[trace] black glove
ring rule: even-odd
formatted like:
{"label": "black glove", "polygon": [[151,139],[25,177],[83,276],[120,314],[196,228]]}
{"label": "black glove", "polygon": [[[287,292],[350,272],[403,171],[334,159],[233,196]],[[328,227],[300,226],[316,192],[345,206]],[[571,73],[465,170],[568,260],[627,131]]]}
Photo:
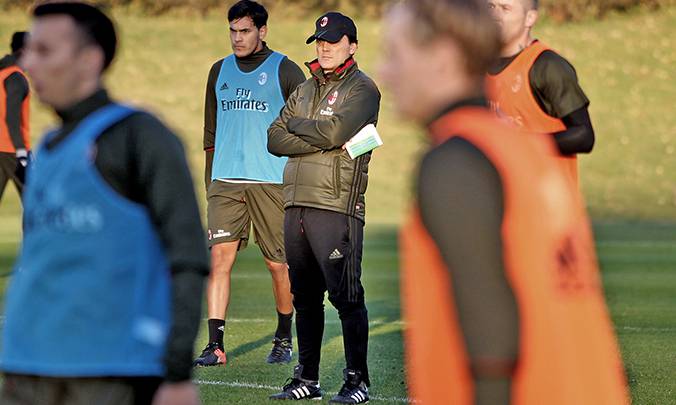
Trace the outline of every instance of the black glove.
{"label": "black glove", "polygon": [[16,152],[16,157],[17,163],[16,161],[15,175],[19,181],[23,184],[25,183],[25,179],[27,170],[29,164],[32,159],[32,155],[30,151],[26,151],[25,149],[18,149]]}

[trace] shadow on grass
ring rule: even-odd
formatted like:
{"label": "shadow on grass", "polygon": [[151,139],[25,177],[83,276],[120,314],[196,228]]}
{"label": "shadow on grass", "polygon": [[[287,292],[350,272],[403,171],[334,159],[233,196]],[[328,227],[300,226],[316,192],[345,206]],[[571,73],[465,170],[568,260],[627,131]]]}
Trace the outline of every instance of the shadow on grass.
{"label": "shadow on grass", "polygon": [[242,344],[233,349],[228,351],[228,357],[236,358],[249,352],[252,352],[260,347],[265,346],[272,342],[274,334],[268,334],[256,340]]}
{"label": "shadow on grass", "polygon": [[[369,357],[368,361],[372,392],[380,397],[398,397],[405,396],[407,391],[404,371],[402,337],[401,330],[382,333],[378,333],[369,336]],[[329,365],[322,367],[323,376],[321,376],[322,385],[327,392],[337,392],[343,384],[343,370],[346,366],[343,357],[338,357]]]}
{"label": "shadow on grass", "polygon": [[[369,317],[369,321],[372,322],[376,321],[380,324],[386,324],[399,321],[401,320],[400,300],[398,295],[389,300],[380,299],[380,300],[367,300],[367,306]],[[368,297],[368,289],[366,293]]]}
{"label": "shadow on grass", "polygon": [[[271,345],[274,337],[274,333],[270,333],[256,340],[242,344],[231,350],[228,350],[228,357],[235,358],[256,350],[261,347]],[[336,326],[333,324],[325,324],[323,341],[326,342],[334,338],[342,335],[340,324]],[[294,325],[294,336],[295,334],[295,323]]]}

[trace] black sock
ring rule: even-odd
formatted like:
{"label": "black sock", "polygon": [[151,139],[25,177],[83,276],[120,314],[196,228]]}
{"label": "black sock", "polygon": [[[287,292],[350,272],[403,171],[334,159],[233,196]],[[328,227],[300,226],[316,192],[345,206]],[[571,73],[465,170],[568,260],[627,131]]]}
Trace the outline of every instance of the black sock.
{"label": "black sock", "polygon": [[278,318],[278,322],[277,329],[275,333],[275,337],[282,339],[286,338],[290,340],[292,338],[291,325],[292,325],[293,311],[289,314],[283,314],[277,311]]}
{"label": "black sock", "polygon": [[214,342],[218,343],[220,348],[223,349],[223,341],[224,329],[225,321],[220,319],[208,319],[209,341],[210,343]]}

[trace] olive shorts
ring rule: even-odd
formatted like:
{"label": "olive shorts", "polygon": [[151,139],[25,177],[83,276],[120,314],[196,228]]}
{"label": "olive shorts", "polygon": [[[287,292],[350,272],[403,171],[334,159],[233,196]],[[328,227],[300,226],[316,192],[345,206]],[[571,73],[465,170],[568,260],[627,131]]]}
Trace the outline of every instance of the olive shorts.
{"label": "olive shorts", "polygon": [[274,262],[285,263],[283,228],[284,220],[284,212],[282,190],[282,184],[231,183],[220,181],[213,181],[209,186],[207,193],[207,238],[210,247],[225,242],[240,241],[239,250],[246,247],[252,224],[256,242],[259,246],[264,257]]}

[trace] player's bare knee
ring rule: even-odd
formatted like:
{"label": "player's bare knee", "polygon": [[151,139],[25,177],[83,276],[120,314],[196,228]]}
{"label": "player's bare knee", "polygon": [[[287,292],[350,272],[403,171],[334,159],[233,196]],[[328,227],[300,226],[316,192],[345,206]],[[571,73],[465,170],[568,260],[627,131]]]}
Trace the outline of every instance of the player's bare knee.
{"label": "player's bare knee", "polygon": [[235,260],[237,252],[237,242],[227,242],[215,245],[211,249],[211,263],[212,273],[229,273],[231,270]]}
{"label": "player's bare knee", "polygon": [[288,266],[286,263],[282,263],[274,262],[268,259],[265,259],[265,263],[273,278],[288,278]]}

